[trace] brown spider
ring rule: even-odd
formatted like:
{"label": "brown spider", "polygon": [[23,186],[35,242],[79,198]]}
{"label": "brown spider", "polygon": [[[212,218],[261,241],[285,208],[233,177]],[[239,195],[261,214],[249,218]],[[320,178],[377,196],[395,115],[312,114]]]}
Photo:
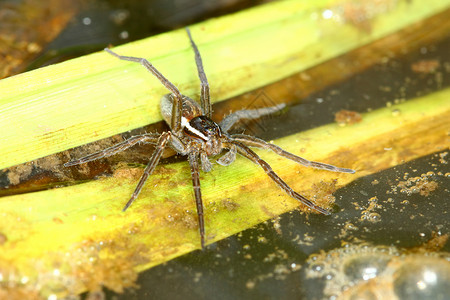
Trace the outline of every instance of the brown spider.
{"label": "brown spider", "polygon": [[123,209],[124,212],[138,196],[145,182],[154,170],[167,146],[173,148],[177,153],[188,156],[191,172],[196,204],[201,242],[201,247],[205,248],[205,234],[203,210],[199,176],[199,159],[202,171],[207,172],[213,167],[208,157],[219,155],[224,148],[229,151],[216,160],[219,165],[228,166],[235,160],[237,152],[263,168],[269,177],[290,196],[312,209],[326,215],[330,215],[330,212],[318,206],[293,190],[273,171],[269,164],[260,158],[249,146],[267,149],[305,166],[337,172],[354,173],[354,170],[337,167],[323,163],[310,161],[285,151],[277,146],[255,137],[243,134],[228,134],[228,130],[237,122],[243,119],[255,119],[282,109],[286,105],[282,104],[273,107],[238,111],[227,116],[218,124],[211,119],[211,108],[209,86],[203,67],[201,57],[197,47],[192,38],[188,28],[185,28],[194,52],[198,73],[201,84],[200,106],[192,99],[181,94],[178,89],[159,72],[150,62],[143,58],[123,56],[119,55],[106,47],[105,51],[120,59],[139,63],[160,80],[160,82],[172,93],[163,96],[160,103],[161,113],[164,119],[170,126],[171,130],[161,134],[150,133],[134,136],[123,142],[101,151],[89,155],[79,159],[70,161],[64,164],[66,167],[84,163],[113,155],[129,148],[139,143],[148,143],[156,145],[155,149],[133,194]]}

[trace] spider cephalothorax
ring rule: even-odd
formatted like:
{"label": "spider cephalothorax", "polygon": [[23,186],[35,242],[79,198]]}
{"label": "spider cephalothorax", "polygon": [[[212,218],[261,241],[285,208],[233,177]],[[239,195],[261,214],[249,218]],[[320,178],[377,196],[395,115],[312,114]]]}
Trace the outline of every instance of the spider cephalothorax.
{"label": "spider cephalothorax", "polygon": [[188,156],[188,160],[191,168],[192,180],[196,204],[201,242],[201,248],[205,247],[205,234],[202,197],[200,188],[199,169],[208,172],[212,167],[209,157],[221,154],[222,150],[226,150],[225,154],[216,160],[219,165],[228,166],[235,160],[237,153],[249,159],[263,168],[267,175],[290,196],[312,209],[324,214],[330,214],[327,210],[323,209],[290,188],[272,169],[269,164],[260,158],[250,147],[256,147],[270,150],[281,156],[285,157],[305,166],[337,172],[354,173],[354,170],[337,167],[323,163],[310,161],[285,151],[277,146],[255,137],[243,134],[229,134],[228,132],[236,122],[245,119],[254,119],[281,110],[286,105],[282,104],[272,107],[237,111],[227,116],[218,124],[211,119],[211,108],[208,82],[204,72],[201,57],[188,28],[186,30],[194,52],[199,77],[201,84],[201,92],[200,105],[192,99],[181,94],[177,88],[169,81],[149,62],[143,58],[123,56],[117,54],[109,49],[104,49],[109,53],[122,60],[138,62],[148,69],[172,93],[163,96],[161,100],[161,114],[170,127],[170,131],[159,134],[153,133],[134,136],[123,142],[106,149],[76,160],[68,162],[65,166],[76,165],[112,155],[129,148],[141,142],[155,144],[155,149],[133,194],[123,209],[124,212],[137,197],[146,181],[157,165],[166,147],[171,147],[180,154]]}

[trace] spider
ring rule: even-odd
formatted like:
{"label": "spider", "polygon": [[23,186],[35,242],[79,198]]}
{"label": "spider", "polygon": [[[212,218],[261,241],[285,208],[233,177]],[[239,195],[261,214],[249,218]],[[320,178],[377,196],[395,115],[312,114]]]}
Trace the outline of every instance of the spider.
{"label": "spider", "polygon": [[133,136],[125,141],[103,150],[69,162],[65,163],[65,167],[81,164],[113,155],[129,148],[139,143],[155,144],[155,149],[134,192],[122,211],[126,211],[138,196],[145,182],[155,169],[166,147],[171,147],[178,153],[188,157],[190,167],[197,212],[201,247],[205,249],[205,233],[204,216],[199,174],[200,167],[204,172],[209,172],[213,166],[208,157],[219,155],[224,149],[228,151],[217,159],[217,163],[223,166],[229,166],[236,158],[236,154],[242,155],[261,167],[272,180],[291,197],[299,201],[308,207],[328,216],[329,211],[318,206],[295,191],[275,173],[269,164],[248,147],[255,147],[270,150],[279,155],[292,160],[304,166],[337,172],[354,173],[353,169],[341,168],[318,162],[310,161],[288,152],[259,138],[243,134],[229,134],[228,131],[239,121],[246,119],[255,119],[280,110],[286,106],[282,104],[272,107],[237,111],[225,117],[219,124],[211,119],[212,110],[210,100],[209,84],[203,68],[201,56],[188,28],[185,28],[193,50],[201,86],[200,105],[190,98],[181,94],[177,87],[162,75],[150,62],[143,58],[118,55],[107,47],[105,51],[121,60],[135,62],[141,64],[161,82],[171,93],[163,96],[160,102],[161,114],[170,127],[170,130],[162,133],[149,133]]}

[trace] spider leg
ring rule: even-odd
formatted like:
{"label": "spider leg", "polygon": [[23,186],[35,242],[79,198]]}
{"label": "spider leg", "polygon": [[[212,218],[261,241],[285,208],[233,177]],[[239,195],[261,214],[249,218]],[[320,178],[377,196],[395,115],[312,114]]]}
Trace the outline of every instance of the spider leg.
{"label": "spider leg", "polygon": [[200,156],[201,168],[203,172],[210,172],[212,168],[212,164],[209,160],[207,154],[204,152],[200,152]]}
{"label": "spider leg", "polygon": [[289,187],[287,183],[282,180],[273,170],[268,163],[261,159],[256,153],[246,146],[236,141],[229,141],[236,146],[238,153],[249,159],[256,164],[262,167],[268,176],[281,188],[290,196],[295,199],[299,201],[310,208],[319,212],[326,215],[330,215],[330,212],[318,206],[312,202],[296,192]]}
{"label": "spider leg", "polygon": [[174,150],[179,154],[183,155],[187,155],[189,149],[179,138],[174,135],[171,135],[170,146],[173,150]]}
{"label": "spider leg", "polygon": [[118,153],[127,149],[141,142],[146,143],[156,143],[158,134],[144,134],[142,135],[133,136],[126,140],[113,146],[103,150],[86,156],[76,160],[72,160],[64,164],[65,167],[67,167],[84,163],[99,159],[104,157],[108,157]]}
{"label": "spider leg", "polygon": [[322,169],[335,172],[351,173],[355,173],[355,170],[350,169],[346,168],[342,168],[320,162],[310,161],[301,157],[295,155],[284,150],[278,146],[267,142],[261,139],[252,136],[241,134],[234,134],[230,136],[232,140],[239,142],[251,147],[256,147],[270,150],[279,155],[287,158],[307,167],[312,167],[318,169]]}
{"label": "spider leg", "polygon": [[219,164],[223,166],[227,166],[234,162],[236,158],[236,146],[232,144],[228,152],[223,155],[218,159],[215,161]]}
{"label": "spider leg", "polygon": [[203,114],[210,118],[211,118],[212,110],[210,100],[210,95],[209,84],[206,75],[204,71],[202,60],[198,49],[191,35],[189,28],[185,27],[186,31],[190,40],[191,44],[195,54],[195,59],[197,67],[198,73],[199,78],[201,83],[201,105],[203,112]]}
{"label": "spider leg", "polygon": [[190,152],[188,156],[189,162],[190,163],[192,180],[196,204],[198,219],[199,229],[201,241],[201,246],[203,250],[205,247],[205,230],[204,223],[203,206],[200,185],[199,170],[198,159],[199,155],[198,152]]}
{"label": "spider leg", "polygon": [[154,153],[152,155],[149,162],[144,171],[144,173],[140,179],[138,184],[135,189],[129,201],[127,202],[122,211],[126,211],[126,210],[133,202],[136,199],[140,192],[147,179],[151,174],[154,170],[158,163],[163,153],[167,143],[169,141],[171,134],[170,132],[165,132],[161,134],[157,142]]}
{"label": "spider leg", "polygon": [[228,132],[228,130],[232,128],[238,121],[246,119],[256,119],[266,115],[274,113],[284,108],[286,105],[282,103],[272,107],[266,107],[257,109],[247,110],[240,110],[228,115],[220,122],[220,126],[223,132]]}
{"label": "spider leg", "polygon": [[129,61],[134,62],[140,63],[142,65],[150,72],[159,79],[159,80],[167,89],[171,91],[174,96],[175,100],[173,104],[172,111],[171,129],[177,132],[181,129],[181,121],[182,99],[182,95],[176,86],[174,85],[157,70],[149,61],[144,58],[125,56],[120,55],[114,52],[108,48],[104,48],[105,51],[121,60]]}

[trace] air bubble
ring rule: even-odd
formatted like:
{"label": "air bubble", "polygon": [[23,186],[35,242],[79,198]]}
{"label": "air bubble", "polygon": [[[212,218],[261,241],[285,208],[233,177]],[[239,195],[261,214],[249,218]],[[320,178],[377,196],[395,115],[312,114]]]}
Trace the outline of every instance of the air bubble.
{"label": "air bubble", "polygon": [[410,193],[407,194],[419,193],[420,192],[420,188],[419,188],[416,186],[409,189]]}
{"label": "air bubble", "polygon": [[409,299],[413,300],[426,299],[448,299],[448,292],[450,289],[450,262],[441,259],[429,257],[421,258],[423,259],[406,262],[403,265],[394,275],[394,290],[400,299]]}
{"label": "air bubble", "polygon": [[352,281],[357,280],[355,281],[364,280],[368,280],[375,277],[385,269],[391,257],[380,255],[373,255],[369,256],[365,256],[357,257],[348,261],[344,266],[344,272],[348,279]]}
{"label": "air bubble", "polygon": [[381,221],[381,215],[377,213],[370,213],[368,216],[368,220],[372,222],[377,222]]}
{"label": "air bubble", "polygon": [[310,260],[315,261],[319,258],[318,257],[317,255],[312,255],[314,256],[310,257]]}
{"label": "air bubble", "polygon": [[259,236],[257,239],[258,242],[260,243],[264,243],[264,244],[268,242],[266,238],[262,236]]}
{"label": "air bubble", "polygon": [[[419,254],[413,254],[401,253],[397,248],[381,245],[374,247],[367,244],[347,246],[313,256],[308,259],[309,263],[306,273],[307,278],[322,278],[325,286],[323,291],[325,298],[378,300],[379,299],[410,299],[414,300],[419,299],[425,300],[430,299],[448,299],[446,292],[450,289],[450,265],[449,256],[443,253],[439,254],[434,252]],[[316,261],[311,261],[314,256]],[[348,251],[349,246],[352,251]]]}
{"label": "air bubble", "polygon": [[323,271],[324,267],[324,265],[320,263],[316,264],[311,265],[311,270],[317,273],[319,273]]}
{"label": "air bubble", "polygon": [[91,25],[92,21],[91,18],[87,17],[85,17],[82,19],[82,23],[85,25]]}
{"label": "air bubble", "polygon": [[129,38],[129,34],[128,31],[122,31],[121,33],[120,31],[119,37],[122,39],[127,39]]}
{"label": "air bubble", "polygon": [[354,225],[355,224],[350,223],[346,223],[344,227],[346,230],[356,230],[359,228]]}

